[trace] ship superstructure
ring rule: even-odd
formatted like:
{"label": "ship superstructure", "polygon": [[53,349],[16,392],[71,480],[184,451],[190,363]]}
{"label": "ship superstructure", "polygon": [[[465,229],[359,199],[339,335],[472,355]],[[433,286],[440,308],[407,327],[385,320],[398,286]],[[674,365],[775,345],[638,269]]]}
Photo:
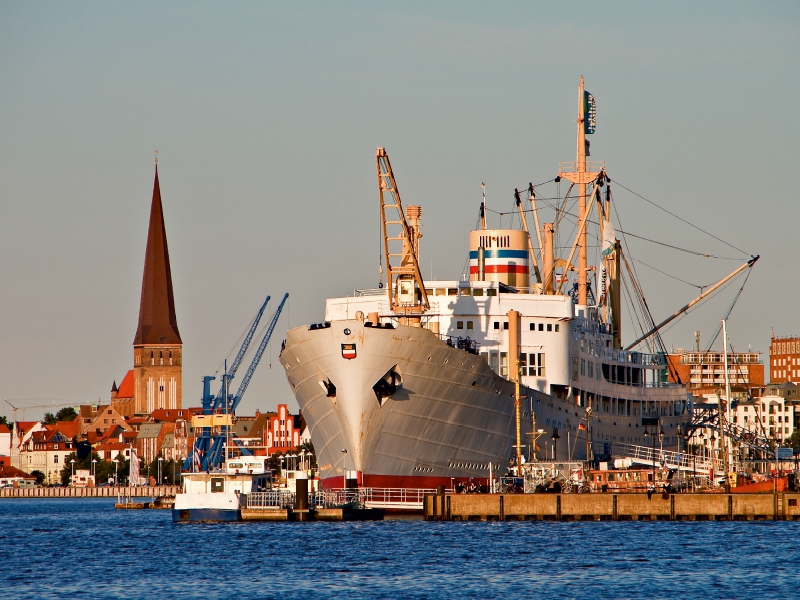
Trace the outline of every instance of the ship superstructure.
{"label": "ship superstructure", "polygon": [[[580,82],[576,163],[561,163],[558,177],[576,188],[578,214],[577,231],[566,261],[555,256],[556,222],[539,223],[533,185],[527,193],[532,207],[527,210],[516,192],[522,229],[487,229],[485,201],[481,207],[481,228],[469,233],[469,272],[452,281],[423,281],[419,268],[421,206],[403,207],[388,157],[383,147],[376,154],[386,266],[386,286],[327,300],[323,321],[289,330],[280,359],[290,385],[311,431],[324,487],[342,487],[348,479],[370,487],[430,487],[503,474],[510,466],[535,459],[583,460],[613,455],[614,443],[650,446],[655,434],[662,445],[676,445],[690,420],[691,402],[684,385],[669,383],[664,352],[644,353],[623,348],[620,326],[620,247],[609,219],[610,192],[604,163],[587,163],[585,134],[593,132],[593,99]],[[599,266],[588,266],[586,232],[590,214],[599,225],[602,255]],[[595,294],[588,275],[595,269],[602,271]],[[527,214],[534,216],[535,236],[528,230]]]}

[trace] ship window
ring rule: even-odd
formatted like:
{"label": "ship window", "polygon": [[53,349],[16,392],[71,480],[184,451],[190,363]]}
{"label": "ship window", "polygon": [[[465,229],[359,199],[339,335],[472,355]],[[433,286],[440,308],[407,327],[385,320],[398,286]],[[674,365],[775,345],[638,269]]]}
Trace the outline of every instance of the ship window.
{"label": "ship window", "polygon": [[500,352],[500,375],[504,377],[508,376],[508,352]]}
{"label": "ship window", "polygon": [[467,328],[468,330],[472,330],[473,328],[473,321],[467,321]]}
{"label": "ship window", "polygon": [[526,353],[520,353],[519,358],[519,372],[521,376],[527,375],[527,368]]}
{"label": "ship window", "polygon": [[559,328],[560,328],[559,324],[555,324],[555,332],[559,332]]}
{"label": "ship window", "polygon": [[495,321],[493,325],[493,327],[495,330],[499,330],[500,329],[500,325],[499,322]]}
{"label": "ship window", "polygon": [[585,376],[586,373],[584,372],[586,371],[585,364],[586,363],[585,359],[580,359],[580,374],[581,376]]}
{"label": "ship window", "polygon": [[475,288],[477,289],[473,289],[473,296],[477,297],[485,295],[483,293],[484,290],[481,288]]}
{"label": "ship window", "polygon": [[503,328],[504,330],[508,330],[509,325],[508,322],[504,322],[503,324]]}
{"label": "ship window", "polygon": [[464,322],[462,321],[457,321],[457,329],[463,329],[464,327]]}
{"label": "ship window", "polygon": [[450,296],[456,296],[457,294],[457,289],[455,288],[448,288],[447,291],[447,295]]}
{"label": "ship window", "polygon": [[545,353],[538,353],[538,374],[541,378],[545,376]]}
{"label": "ship window", "polygon": [[439,288],[435,289],[435,295],[438,296],[442,296],[446,295],[446,290],[442,288]]}
{"label": "ship window", "polygon": [[486,290],[486,295],[489,296],[496,296],[497,294],[497,290],[493,288],[490,288]]}
{"label": "ship window", "polygon": [[539,323],[538,327],[538,331],[544,331],[544,325],[541,323]]}
{"label": "ship window", "polygon": [[469,296],[471,295],[471,291],[470,288],[460,288],[459,291],[459,295],[462,296]]}
{"label": "ship window", "polygon": [[433,289],[426,288],[425,291],[427,296],[433,296],[434,294],[434,293]]}
{"label": "ship window", "polygon": [[219,493],[224,492],[224,478],[219,477],[215,477],[211,479],[211,493]]}
{"label": "ship window", "polygon": [[552,324],[549,324],[548,322],[547,326],[547,330],[548,332],[552,331]]}
{"label": "ship window", "polygon": [[498,353],[495,351],[489,351],[489,366],[497,373],[499,369],[498,366]]}

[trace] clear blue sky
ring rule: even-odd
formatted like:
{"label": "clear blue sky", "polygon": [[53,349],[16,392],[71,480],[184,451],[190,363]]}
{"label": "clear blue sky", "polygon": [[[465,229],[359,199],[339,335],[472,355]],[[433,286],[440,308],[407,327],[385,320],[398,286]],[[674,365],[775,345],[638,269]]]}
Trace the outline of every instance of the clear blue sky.
{"label": "clear blue sky", "polygon": [[[103,399],[131,366],[156,148],[172,263],[179,327],[185,343],[184,405],[198,404],[202,375],[215,371],[267,294],[291,293],[289,308],[242,406],[244,413],[294,402],[275,357],[286,326],[322,320],[325,298],[377,284],[378,214],[374,150],[386,146],[405,202],[424,205],[423,270],[441,279],[458,278],[465,262],[468,230],[474,226],[483,181],[492,207],[511,209],[513,188],[554,177],[559,161],[574,160],[575,89],[581,73],[598,102],[597,132],[592,139],[592,157],[604,161],[615,180],[750,253],[763,255],[729,323],[733,344],[767,352],[771,327],[779,334],[800,333],[797,233],[800,205],[792,177],[800,157],[799,97],[800,5],[796,2],[607,2],[563,3],[407,2],[390,7],[369,2],[215,3],[0,2],[0,70],[3,122],[0,151],[0,395],[22,405],[51,397],[75,403]],[[616,197],[624,230],[706,252],[740,257],[723,246],[617,188]],[[647,244],[633,244],[634,257],[697,285],[711,283],[735,267],[736,261],[706,261]],[[639,266],[654,318],[661,319],[697,294],[695,289]],[[690,346],[696,328],[710,335],[733,297],[731,291],[665,332],[667,345]]]}

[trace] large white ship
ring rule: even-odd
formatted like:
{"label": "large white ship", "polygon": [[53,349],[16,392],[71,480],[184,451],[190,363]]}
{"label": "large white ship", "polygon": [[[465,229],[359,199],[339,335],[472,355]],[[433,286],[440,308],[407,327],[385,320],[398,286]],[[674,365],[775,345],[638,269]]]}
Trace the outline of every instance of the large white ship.
{"label": "large white ship", "polygon": [[[529,190],[530,210],[517,197],[521,229],[486,229],[485,200],[481,207],[481,228],[469,233],[470,271],[457,280],[424,282],[418,267],[421,207],[402,205],[388,157],[381,147],[376,154],[386,266],[386,283],[381,289],[357,291],[353,296],[328,299],[322,322],[289,330],[280,358],[292,390],[311,430],[324,488],[342,487],[356,479],[359,486],[425,488],[503,475],[511,464],[525,460],[580,460],[611,457],[619,444],[651,446],[653,433],[664,447],[675,447],[690,421],[691,401],[684,385],[668,382],[664,352],[643,353],[622,348],[620,250],[610,222],[609,180],[603,163],[587,162],[585,134],[593,132],[593,99],[580,82],[576,163],[561,163],[558,179],[574,186],[578,229],[566,260],[556,258],[554,238],[557,222],[539,223],[534,185]],[[592,214],[602,243],[595,266],[587,265],[587,223]],[[535,234],[528,232],[528,216],[535,220]],[[638,341],[653,339],[653,330]]]}

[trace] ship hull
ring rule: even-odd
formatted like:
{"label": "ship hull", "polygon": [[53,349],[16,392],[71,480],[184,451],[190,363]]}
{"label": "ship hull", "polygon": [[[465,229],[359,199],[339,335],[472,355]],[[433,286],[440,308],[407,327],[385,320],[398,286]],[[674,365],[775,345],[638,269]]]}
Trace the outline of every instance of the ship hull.
{"label": "ship hull", "polygon": [[[431,488],[469,482],[485,485],[491,473],[496,477],[505,474],[516,448],[515,384],[497,375],[482,357],[450,346],[428,329],[400,325],[395,328],[369,327],[353,319],[318,328],[299,327],[289,331],[280,359],[298,403],[309,426],[318,461],[323,489],[345,487],[345,475],[366,487]],[[579,426],[586,410],[564,399],[523,387],[521,412],[524,455],[530,456],[531,430],[541,428],[545,432],[538,448],[538,458],[555,455],[559,459],[585,460],[587,452],[586,431]],[[592,442],[621,439],[639,418],[616,416],[604,425],[599,418]],[[380,380],[397,381],[396,390],[383,398],[380,393]],[[556,428],[561,432],[560,444],[549,437]],[[665,417],[667,427],[686,419]]]}

